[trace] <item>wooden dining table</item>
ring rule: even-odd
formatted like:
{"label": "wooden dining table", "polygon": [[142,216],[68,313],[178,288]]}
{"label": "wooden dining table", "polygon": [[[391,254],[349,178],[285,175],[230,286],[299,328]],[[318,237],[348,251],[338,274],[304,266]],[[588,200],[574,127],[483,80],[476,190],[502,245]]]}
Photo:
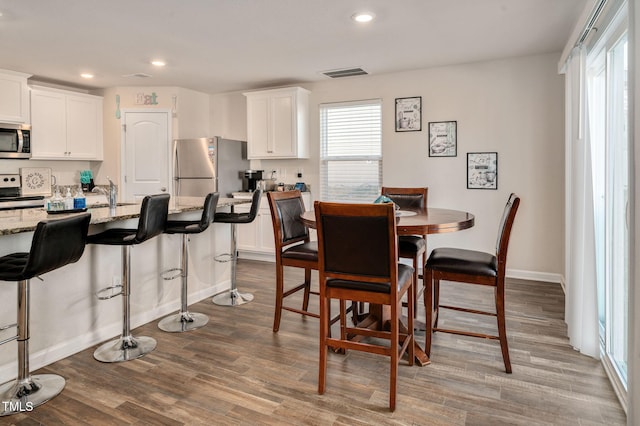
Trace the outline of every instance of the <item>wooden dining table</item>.
{"label": "wooden dining table", "polygon": [[[473,227],[475,223],[475,216],[468,212],[457,210],[438,208],[429,208],[410,210],[404,209],[396,211],[396,227],[398,235],[417,235],[438,234],[459,231]],[[385,308],[372,306],[366,316],[358,323],[358,327],[384,327],[388,320]],[[414,350],[417,363],[422,366],[430,363],[429,357],[414,339]],[[310,228],[316,228],[315,211],[306,211],[300,216],[303,223]],[[406,327],[402,322],[401,326],[406,332]]]}

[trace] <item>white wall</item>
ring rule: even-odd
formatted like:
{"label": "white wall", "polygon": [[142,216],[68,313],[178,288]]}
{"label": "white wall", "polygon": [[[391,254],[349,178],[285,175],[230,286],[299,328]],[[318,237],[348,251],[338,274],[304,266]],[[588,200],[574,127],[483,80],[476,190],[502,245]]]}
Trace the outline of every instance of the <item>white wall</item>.
{"label": "white wall", "polygon": [[[429,186],[429,206],[467,210],[476,215],[476,226],[469,230],[451,234],[430,236],[430,248],[447,245],[491,251],[494,247],[500,215],[510,191],[518,193],[522,201],[512,236],[508,266],[512,274],[539,279],[559,280],[564,269],[563,187],[564,177],[564,81],[557,73],[558,54],[545,55],[427,69],[382,75],[330,80],[304,85],[310,92],[310,158],[306,160],[265,160],[252,162],[252,168],[285,171],[279,178],[288,184],[296,181],[295,173],[301,167],[304,171],[302,180],[310,184],[316,199],[319,187],[319,118],[318,105],[322,103],[378,98],[383,99],[383,184],[390,186]],[[241,121],[246,125],[246,104],[240,92],[211,96],[212,133],[237,138],[246,137],[246,129],[241,129]],[[466,152],[498,151],[498,190],[466,190]],[[428,121],[456,120],[458,124],[458,156],[453,158],[429,158],[427,153]],[[395,98],[422,96],[422,132],[396,133],[394,129]]]}

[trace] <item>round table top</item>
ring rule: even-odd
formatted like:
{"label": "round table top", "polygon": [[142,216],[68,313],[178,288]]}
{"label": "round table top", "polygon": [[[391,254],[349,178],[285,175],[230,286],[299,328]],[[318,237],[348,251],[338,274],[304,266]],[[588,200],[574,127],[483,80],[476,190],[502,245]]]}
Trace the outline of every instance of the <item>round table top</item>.
{"label": "round table top", "polygon": [[[400,210],[397,216],[397,229],[398,235],[421,235],[453,232],[470,228],[474,226],[475,218],[473,214],[467,212],[456,210],[437,208],[428,208],[425,210]],[[310,228],[315,228],[315,211],[306,211],[301,216],[303,223]],[[416,213],[414,214],[406,214],[402,212]]]}

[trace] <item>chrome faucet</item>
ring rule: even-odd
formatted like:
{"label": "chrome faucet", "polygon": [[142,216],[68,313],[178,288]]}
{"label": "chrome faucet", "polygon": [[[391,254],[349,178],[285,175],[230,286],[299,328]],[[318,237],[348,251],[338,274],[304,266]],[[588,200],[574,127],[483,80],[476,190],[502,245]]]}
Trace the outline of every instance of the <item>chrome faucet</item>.
{"label": "chrome faucet", "polygon": [[101,193],[107,196],[109,204],[109,208],[115,208],[117,204],[117,188],[113,181],[108,177],[106,178],[109,182],[109,192],[102,188],[97,186],[93,188],[92,192]]}

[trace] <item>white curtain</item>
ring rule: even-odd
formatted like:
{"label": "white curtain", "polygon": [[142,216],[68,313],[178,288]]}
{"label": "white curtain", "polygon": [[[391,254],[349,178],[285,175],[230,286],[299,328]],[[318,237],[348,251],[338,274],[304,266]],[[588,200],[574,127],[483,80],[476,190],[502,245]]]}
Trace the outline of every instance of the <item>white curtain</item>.
{"label": "white curtain", "polygon": [[596,358],[600,358],[596,276],[595,230],[591,152],[589,137],[585,75],[586,51],[582,48],[575,48],[567,60],[565,91],[566,106],[565,177],[566,181],[565,206],[565,241],[566,245],[565,274],[565,320],[571,345],[582,353]]}

